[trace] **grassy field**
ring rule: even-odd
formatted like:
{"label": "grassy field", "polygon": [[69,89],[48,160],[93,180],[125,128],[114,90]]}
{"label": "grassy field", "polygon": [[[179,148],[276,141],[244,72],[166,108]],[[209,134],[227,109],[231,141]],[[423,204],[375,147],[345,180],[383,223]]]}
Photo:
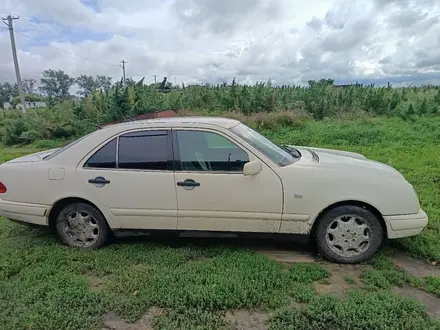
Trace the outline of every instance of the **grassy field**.
{"label": "grassy field", "polygon": [[[243,315],[251,311],[271,329],[440,329],[440,324],[426,315],[424,306],[412,300],[396,295],[392,289],[396,286],[413,286],[440,296],[440,278],[414,278],[394,268],[386,254],[381,254],[368,265],[362,265],[350,274],[351,268],[337,270],[325,262],[284,265],[246,248],[225,244],[221,241],[172,240],[163,242],[149,239],[136,240],[122,239],[98,251],[84,252],[60,246],[52,234],[21,226],[0,218],[0,320],[4,329],[100,329],[109,317],[109,312],[115,312],[121,329],[129,322],[144,322],[158,329],[227,329]],[[345,121],[305,121],[293,126],[262,131],[266,135],[280,143],[336,148],[360,152],[369,157],[389,164],[399,169],[416,188],[423,206],[430,218],[429,226],[420,236],[394,242],[395,246],[430,261],[440,261],[440,118],[424,118],[406,122],[398,119],[376,118],[372,119]],[[42,141],[24,148],[3,148],[0,153],[0,162],[31,152],[54,147],[63,142]],[[328,294],[334,279],[340,273],[347,274],[344,294]]]}

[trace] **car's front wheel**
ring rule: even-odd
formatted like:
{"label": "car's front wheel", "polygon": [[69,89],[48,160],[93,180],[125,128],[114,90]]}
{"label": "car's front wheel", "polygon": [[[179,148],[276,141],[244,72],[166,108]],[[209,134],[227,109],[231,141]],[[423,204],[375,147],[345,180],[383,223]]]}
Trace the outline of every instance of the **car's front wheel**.
{"label": "car's front wheel", "polygon": [[68,205],[61,210],[56,219],[56,231],[61,241],[68,246],[89,249],[93,249],[101,247],[107,241],[109,234],[109,229],[106,221],[102,214],[94,207],[86,203],[74,203],[69,205]]}
{"label": "car's front wheel", "polygon": [[316,235],[316,241],[318,252],[324,257],[334,262],[351,264],[363,262],[371,258],[381,247],[384,237],[384,231],[380,222],[376,215],[368,210],[362,207],[351,205],[344,205],[332,209],[325,213],[319,220]]}

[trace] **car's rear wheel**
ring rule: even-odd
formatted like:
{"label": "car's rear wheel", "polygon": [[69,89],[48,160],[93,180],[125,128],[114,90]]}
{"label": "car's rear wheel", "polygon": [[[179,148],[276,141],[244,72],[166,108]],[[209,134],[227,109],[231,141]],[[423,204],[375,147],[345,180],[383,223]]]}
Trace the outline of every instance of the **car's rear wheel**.
{"label": "car's rear wheel", "polygon": [[319,220],[316,235],[316,241],[318,252],[324,257],[334,262],[351,264],[363,262],[371,258],[381,247],[384,237],[384,230],[379,220],[376,215],[365,208],[352,205],[344,205],[332,209],[325,213]]}
{"label": "car's rear wheel", "polygon": [[94,207],[86,203],[74,203],[69,205],[68,205],[61,210],[56,219],[56,230],[61,242],[69,246],[90,249],[98,248],[105,244],[109,236],[109,229],[106,221],[102,214]]}

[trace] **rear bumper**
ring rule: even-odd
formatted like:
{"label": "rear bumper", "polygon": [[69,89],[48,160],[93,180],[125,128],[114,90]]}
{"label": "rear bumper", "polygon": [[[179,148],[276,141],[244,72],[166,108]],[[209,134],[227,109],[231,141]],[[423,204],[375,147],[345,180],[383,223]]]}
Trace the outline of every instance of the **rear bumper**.
{"label": "rear bumper", "polygon": [[384,216],[385,221],[387,226],[388,234],[388,238],[391,239],[412,236],[419,234],[425,228],[428,223],[428,217],[426,213],[425,213],[421,208],[417,214],[402,215]]}
{"label": "rear bumper", "polygon": [[38,204],[34,204],[18,202],[6,201],[0,199],[0,215],[9,219],[24,222],[33,224],[46,226],[48,225],[47,218],[47,213],[49,206]]}

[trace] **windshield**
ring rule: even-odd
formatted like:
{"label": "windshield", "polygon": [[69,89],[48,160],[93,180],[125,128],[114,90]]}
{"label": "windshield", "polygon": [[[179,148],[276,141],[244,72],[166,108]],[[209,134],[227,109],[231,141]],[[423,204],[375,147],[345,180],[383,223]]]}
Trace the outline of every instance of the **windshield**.
{"label": "windshield", "polygon": [[293,163],[298,159],[269,140],[265,137],[249,127],[241,123],[235,127],[231,128],[231,131],[238,135],[244,140],[266,156],[279,166],[285,166]]}

